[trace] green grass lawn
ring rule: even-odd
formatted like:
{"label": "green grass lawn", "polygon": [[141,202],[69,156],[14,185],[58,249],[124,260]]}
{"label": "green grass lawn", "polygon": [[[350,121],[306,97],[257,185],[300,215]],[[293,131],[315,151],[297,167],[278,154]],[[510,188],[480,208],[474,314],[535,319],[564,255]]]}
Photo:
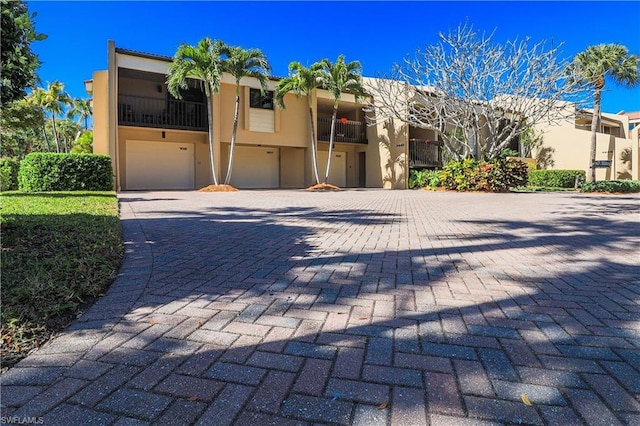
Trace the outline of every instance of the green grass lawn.
{"label": "green grass lawn", "polygon": [[117,273],[123,253],[121,228],[118,216],[118,202],[114,192],[67,192],[37,193],[3,192],[1,196],[1,294],[2,298],[1,325],[1,352],[3,368],[13,365],[33,348],[38,346],[67,325],[81,312],[82,308],[104,292],[113,281]]}

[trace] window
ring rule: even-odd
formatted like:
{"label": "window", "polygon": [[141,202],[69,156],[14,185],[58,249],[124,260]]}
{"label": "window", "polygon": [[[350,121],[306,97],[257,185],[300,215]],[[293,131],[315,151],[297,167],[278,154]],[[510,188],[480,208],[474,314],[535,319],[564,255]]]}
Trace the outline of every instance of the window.
{"label": "window", "polygon": [[273,110],[274,106],[273,97],[274,95],[273,91],[265,91],[263,95],[260,89],[256,89],[250,88],[250,108],[256,108]]}

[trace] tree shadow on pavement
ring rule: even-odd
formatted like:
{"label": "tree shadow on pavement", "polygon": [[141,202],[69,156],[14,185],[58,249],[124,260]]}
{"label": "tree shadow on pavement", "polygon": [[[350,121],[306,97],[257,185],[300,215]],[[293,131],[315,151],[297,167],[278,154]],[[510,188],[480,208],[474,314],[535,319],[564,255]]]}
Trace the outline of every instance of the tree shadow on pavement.
{"label": "tree shadow on pavement", "polygon": [[2,376],[2,416],[43,416],[46,424],[95,421],[106,424],[127,420],[152,423],[215,424],[461,424],[466,421],[529,424],[632,424],[640,419],[639,263],[609,259],[607,250],[637,250],[638,223],[622,226],[615,218],[582,216],[558,217],[539,223],[511,220],[458,220],[451,231],[435,233],[424,225],[409,228],[420,233],[420,247],[402,248],[392,243],[407,237],[397,226],[408,220],[398,215],[370,211],[309,208],[244,209],[217,207],[204,212],[162,211],[169,218],[144,217],[123,220],[127,250],[122,271],[112,290],[61,336]]}

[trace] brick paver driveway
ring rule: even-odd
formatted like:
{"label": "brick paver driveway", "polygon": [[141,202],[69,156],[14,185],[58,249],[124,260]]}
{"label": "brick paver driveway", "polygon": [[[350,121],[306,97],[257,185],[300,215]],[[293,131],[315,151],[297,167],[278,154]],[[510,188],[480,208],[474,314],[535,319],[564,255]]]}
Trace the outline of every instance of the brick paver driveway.
{"label": "brick paver driveway", "polygon": [[640,197],[569,194],[522,194],[434,193],[419,191],[348,190],[337,193],[310,193],[303,191],[246,191],[218,194],[189,192],[121,193],[126,255],[119,277],[108,293],[67,331],[2,376],[2,421],[32,417],[47,424],[157,424],[248,425],[326,423],[371,425],[474,424],[640,424]]}

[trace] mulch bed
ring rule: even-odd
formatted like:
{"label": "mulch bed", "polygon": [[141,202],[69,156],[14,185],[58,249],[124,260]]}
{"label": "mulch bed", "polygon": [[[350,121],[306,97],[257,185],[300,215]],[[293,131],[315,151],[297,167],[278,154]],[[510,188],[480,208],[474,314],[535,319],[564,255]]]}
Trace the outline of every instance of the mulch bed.
{"label": "mulch bed", "polygon": [[334,185],[326,183],[321,183],[310,186],[306,189],[309,191],[330,191],[328,190],[338,191],[341,189],[340,188]]}
{"label": "mulch bed", "polygon": [[230,185],[210,185],[203,188],[197,190],[197,192],[234,192],[238,191],[238,189]]}
{"label": "mulch bed", "polygon": [[[210,185],[203,188],[197,190],[197,192],[235,192],[240,190],[230,185]],[[341,190],[341,188],[331,184],[325,183],[320,183],[306,188],[306,190],[311,191],[337,191]]]}

